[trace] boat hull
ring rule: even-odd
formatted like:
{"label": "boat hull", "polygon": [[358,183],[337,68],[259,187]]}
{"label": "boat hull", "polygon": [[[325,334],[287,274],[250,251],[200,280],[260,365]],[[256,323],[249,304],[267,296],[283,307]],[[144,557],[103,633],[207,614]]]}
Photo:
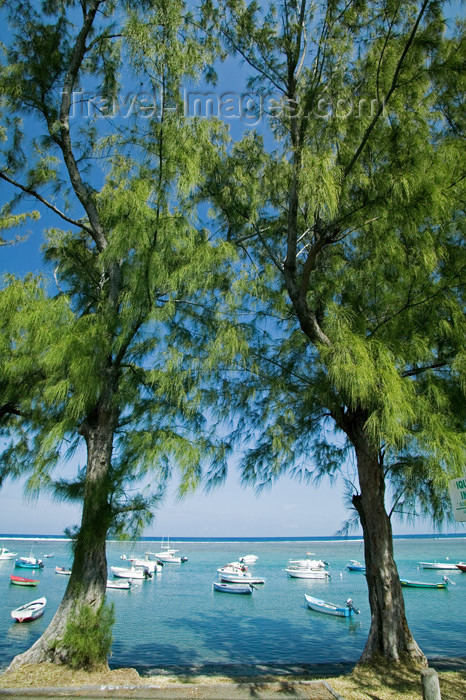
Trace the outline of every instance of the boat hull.
{"label": "boat hull", "polygon": [[224,592],[234,594],[239,594],[248,595],[252,594],[252,589],[251,585],[237,584],[217,582],[213,582],[212,586],[214,591]]}
{"label": "boat hull", "polygon": [[24,586],[37,586],[39,582],[39,580],[35,580],[11,575],[10,578],[10,582],[15,585]]}
{"label": "boat hull", "polygon": [[285,569],[285,571],[290,577],[295,578],[317,580],[324,580],[330,578],[330,574],[323,570],[317,570],[295,569]]}
{"label": "boat hull", "polygon": [[349,607],[338,606],[331,603],[328,603],[320,599],[317,599],[311,596],[305,595],[305,599],[307,604],[309,608],[315,611],[326,614],[339,617],[349,617],[353,615],[353,609]]}
{"label": "boat hull", "polygon": [[111,570],[114,577],[126,579],[144,580],[153,576],[148,571],[147,574],[144,570],[123,568],[117,567],[111,567]]}
{"label": "boat hull", "polygon": [[466,563],[461,562],[455,566],[461,571],[465,573],[466,573]]}
{"label": "boat hull", "polygon": [[447,582],[432,583],[428,582],[412,581],[404,579],[400,579],[401,587],[425,588],[431,588],[446,589],[447,587]]}
{"label": "boat hull", "polygon": [[129,590],[131,589],[131,581],[118,581],[110,580],[111,579],[107,580],[106,588],[108,589]]}
{"label": "boat hull", "polygon": [[448,570],[456,570],[458,565],[452,563],[444,562],[419,562],[420,565],[425,569]]}
{"label": "boat hull", "polygon": [[265,584],[265,578],[254,577],[250,574],[244,573],[245,574],[238,573],[238,574],[226,572],[219,572],[219,577],[222,582],[226,583],[230,583],[259,584]]}
{"label": "boat hull", "polygon": [[34,560],[18,559],[15,563],[15,567],[20,568],[30,569],[34,569],[43,568],[43,563],[41,560],[35,559]]}
{"label": "boat hull", "polygon": [[70,576],[72,571],[63,567],[55,567],[55,572],[56,574]]}
{"label": "boat hull", "polygon": [[28,622],[34,620],[43,615],[46,603],[46,598],[40,598],[20,607],[15,610],[11,611],[11,617],[18,622]]}

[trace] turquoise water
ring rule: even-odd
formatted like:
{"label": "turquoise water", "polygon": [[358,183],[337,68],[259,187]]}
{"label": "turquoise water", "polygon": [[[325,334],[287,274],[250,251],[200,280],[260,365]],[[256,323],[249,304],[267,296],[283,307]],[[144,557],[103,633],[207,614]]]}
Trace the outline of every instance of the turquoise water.
{"label": "turquoise water", "polygon": [[[350,559],[363,559],[363,541],[228,542],[171,542],[189,561],[183,565],[168,564],[152,581],[134,583],[131,591],[109,590],[107,598],[115,603],[116,619],[111,665],[164,666],[172,664],[315,663],[354,662],[360,657],[368,634],[370,619],[365,576],[358,572],[348,572],[344,567]],[[440,581],[445,572],[457,585],[444,590],[404,589],[408,624],[427,657],[456,657],[465,655],[464,632],[466,628],[466,575],[458,571],[439,572],[417,569],[420,560],[466,561],[466,539],[423,539],[395,541],[395,554],[400,576],[417,580]],[[25,557],[33,547],[33,554],[40,557],[54,551],[55,557],[44,560],[45,568],[33,575],[24,570],[14,569],[14,562],[0,562],[0,668],[5,668],[14,655],[25,650],[42,634],[57,608],[67,584],[68,578],[54,574],[54,566],[71,564],[69,543],[64,541],[15,541],[3,539],[3,545]],[[211,591],[218,567],[248,553],[256,554],[259,561],[249,569],[267,581],[250,596],[235,596]],[[330,581],[290,579],[283,570],[289,559],[303,558],[308,551],[329,562]],[[305,593],[342,605],[350,596],[362,614],[351,619],[335,618],[311,611],[305,605]],[[12,622],[9,611],[44,594],[48,601],[44,617],[22,625]],[[134,544],[113,542],[108,544],[108,565],[122,565],[120,554],[143,554],[145,550],[160,551],[158,541]],[[41,580],[37,588],[22,588],[9,584],[9,575],[13,573]]]}

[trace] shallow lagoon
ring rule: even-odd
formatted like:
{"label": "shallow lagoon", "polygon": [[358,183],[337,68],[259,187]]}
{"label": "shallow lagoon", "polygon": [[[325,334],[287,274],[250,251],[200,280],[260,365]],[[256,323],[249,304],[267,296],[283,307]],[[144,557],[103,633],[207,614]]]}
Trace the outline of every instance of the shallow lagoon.
{"label": "shallow lagoon", "polygon": [[[350,559],[363,559],[363,541],[345,541],[233,542],[171,542],[189,561],[184,564],[166,564],[161,574],[146,582],[134,582],[131,591],[108,590],[108,597],[116,606],[112,666],[164,666],[174,664],[273,664],[354,662],[360,657],[368,634],[370,618],[365,577],[361,572],[348,572],[345,567]],[[448,657],[465,656],[464,631],[466,627],[466,574],[456,571],[433,571],[418,569],[418,561],[466,561],[466,539],[408,539],[395,541],[395,554],[400,576],[416,580],[439,581],[445,573],[457,584],[445,590],[403,589],[409,626],[427,657]],[[35,574],[14,568],[14,562],[0,562],[0,668],[5,668],[14,655],[27,649],[43,632],[57,608],[69,579],[54,573],[55,566],[70,565],[70,544],[62,540],[4,540],[3,545],[23,556],[33,552],[37,557],[54,551],[55,557],[44,560],[45,568]],[[258,554],[258,562],[250,569],[267,580],[250,596],[235,596],[212,591],[212,581],[216,579],[218,567],[248,553]],[[283,570],[289,559],[303,558],[308,552],[329,562],[330,581],[290,579]],[[348,619],[329,617],[310,610],[305,605],[304,592],[342,605],[350,596],[362,614]],[[44,617],[30,623],[16,624],[11,620],[10,610],[44,594],[48,599]],[[122,565],[120,555],[142,554],[146,551],[160,551],[160,542],[144,542],[137,544],[112,542],[108,544],[108,565]],[[13,573],[41,580],[37,588],[23,588],[9,584],[9,575]]]}

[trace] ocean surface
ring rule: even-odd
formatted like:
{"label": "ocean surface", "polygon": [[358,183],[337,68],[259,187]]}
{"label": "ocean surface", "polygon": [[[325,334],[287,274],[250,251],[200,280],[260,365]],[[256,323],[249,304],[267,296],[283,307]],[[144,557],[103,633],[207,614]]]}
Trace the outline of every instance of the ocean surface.
{"label": "ocean surface", "polygon": [[[134,582],[130,591],[109,590],[106,597],[115,604],[116,619],[111,666],[163,667],[171,665],[214,664],[297,664],[355,662],[361,655],[370,625],[370,614],[364,573],[347,571],[345,567],[350,559],[364,559],[362,539],[314,539],[233,540],[169,541],[188,561],[183,564],[165,564],[162,573],[145,582]],[[466,537],[455,537],[395,539],[395,554],[400,577],[437,582],[446,574],[455,584],[445,589],[403,589],[409,626],[422,649],[429,658],[466,656],[466,572],[419,570],[418,561],[466,561]],[[41,558],[53,552],[53,557],[44,559],[44,569],[33,572],[14,568],[14,561],[0,562],[0,669],[4,669],[15,655],[24,651],[42,634],[55,613],[69,579],[54,573],[54,567],[71,565],[70,543],[62,539],[45,538],[31,539],[2,537],[0,544],[22,556],[33,555]],[[249,596],[236,596],[212,591],[212,582],[217,579],[217,568],[246,554],[256,554],[259,560],[249,570],[267,580]],[[305,558],[307,552],[328,562],[331,579],[327,581],[291,579],[284,571],[289,559]],[[347,619],[323,615],[306,608],[304,597],[306,593],[341,605],[350,596],[362,614]],[[121,555],[144,555],[144,551],[160,551],[160,541],[146,540],[136,543],[108,542],[108,565],[122,566]],[[11,619],[10,612],[16,607],[44,595],[48,598],[44,616],[30,623],[18,624]],[[11,573],[41,580],[36,588],[18,587],[9,583]]]}

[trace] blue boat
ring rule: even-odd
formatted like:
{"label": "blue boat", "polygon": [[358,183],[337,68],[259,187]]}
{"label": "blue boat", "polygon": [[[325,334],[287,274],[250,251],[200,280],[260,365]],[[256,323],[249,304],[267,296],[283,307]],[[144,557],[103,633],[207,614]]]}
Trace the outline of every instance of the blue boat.
{"label": "blue boat", "polygon": [[364,572],[367,570],[366,569],[365,565],[360,563],[360,562],[355,560],[351,560],[347,565],[346,568],[351,571],[359,571]]}
{"label": "blue boat", "polygon": [[44,564],[43,564],[42,560],[38,559],[34,557],[21,557],[15,561],[15,567],[19,568],[32,569],[43,568]]}
{"label": "blue boat", "polygon": [[305,594],[305,599],[309,608],[319,612],[335,616],[344,617],[349,617],[355,614],[359,614],[360,611],[355,608],[351,599],[348,599],[345,606],[339,606],[314,597],[309,595]]}

